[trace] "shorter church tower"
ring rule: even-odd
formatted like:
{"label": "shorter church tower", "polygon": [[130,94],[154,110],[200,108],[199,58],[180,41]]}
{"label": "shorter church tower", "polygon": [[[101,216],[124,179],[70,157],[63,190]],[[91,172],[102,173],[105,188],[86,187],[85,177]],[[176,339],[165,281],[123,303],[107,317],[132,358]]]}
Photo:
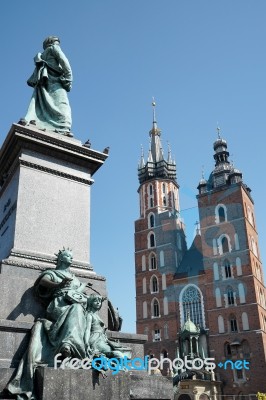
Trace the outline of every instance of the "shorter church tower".
{"label": "shorter church tower", "polygon": [[[229,154],[226,141],[221,136],[218,128],[218,137],[213,146],[215,166],[208,180],[202,179],[198,186],[198,204],[199,210],[203,260],[205,275],[205,303],[206,319],[209,330],[209,340],[210,356],[215,358],[216,362],[219,366],[215,371],[224,383],[224,394],[239,395],[250,395],[259,392],[266,392],[266,383],[265,379],[266,367],[266,311],[265,294],[255,218],[254,202],[251,196],[251,189],[243,182],[242,173],[229,162]],[[237,359],[242,363],[242,367],[238,369],[233,366]]]}
{"label": "shorter church tower", "polygon": [[179,186],[176,180],[176,166],[171,157],[170,147],[165,160],[161,142],[161,131],[157,125],[155,114],[155,103],[153,103],[153,119],[152,128],[149,133],[150,137],[150,147],[146,163],[142,152],[138,169],[140,214],[139,218],[135,223],[135,253],[136,287],[137,333],[148,334],[148,341],[145,346],[145,353],[160,359],[160,355],[175,357],[176,350],[177,318],[176,302],[170,300],[173,277],[186,249],[184,226],[180,218],[179,193]]}

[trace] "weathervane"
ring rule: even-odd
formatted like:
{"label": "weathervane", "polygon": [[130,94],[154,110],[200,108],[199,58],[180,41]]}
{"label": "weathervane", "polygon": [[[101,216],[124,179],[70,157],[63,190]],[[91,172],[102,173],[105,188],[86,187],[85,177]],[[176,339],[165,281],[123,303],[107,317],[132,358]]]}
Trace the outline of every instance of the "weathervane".
{"label": "weathervane", "polygon": [[221,139],[220,132],[220,128],[218,122],[217,123],[217,128],[216,128],[218,135],[218,139]]}

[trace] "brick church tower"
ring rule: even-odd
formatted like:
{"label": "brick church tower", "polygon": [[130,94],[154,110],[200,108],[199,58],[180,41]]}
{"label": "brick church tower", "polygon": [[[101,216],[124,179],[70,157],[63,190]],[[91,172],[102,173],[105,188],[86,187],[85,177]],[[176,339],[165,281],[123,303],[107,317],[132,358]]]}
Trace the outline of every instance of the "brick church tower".
{"label": "brick church tower", "polygon": [[[254,206],[249,187],[242,181],[242,173],[229,162],[229,154],[226,141],[221,138],[218,129],[218,138],[214,144],[214,153],[215,166],[208,180],[202,178],[198,186],[199,225],[192,245],[187,249],[185,237],[185,225],[180,217],[179,194],[179,186],[176,180],[176,168],[169,149],[167,159],[164,158],[161,142],[161,132],[157,125],[155,115],[155,104],[153,104],[153,124],[150,134],[151,145],[146,163],[142,154],[138,170],[140,214],[139,218],[135,223],[135,249],[137,332],[148,335],[148,341],[145,346],[145,354],[158,358],[162,355],[169,358],[184,357],[186,350],[184,343],[186,336],[186,326],[192,324],[198,333],[192,341],[189,351],[191,357],[213,357],[218,365],[215,371],[216,379],[221,381],[225,400],[235,397],[242,400],[253,399],[246,396],[266,391],[266,309],[265,290],[256,229]],[[234,364],[239,359],[242,367],[237,369]]]}
{"label": "brick church tower", "polygon": [[242,181],[242,173],[231,164],[228,160],[227,142],[221,138],[218,129],[218,138],[214,143],[214,151],[215,167],[207,181],[202,179],[199,184],[198,202],[202,243],[202,251],[205,276],[205,309],[207,324],[209,331],[209,342],[210,356],[215,358],[217,362],[228,360],[234,361],[244,359],[249,362],[249,369],[244,368],[240,370],[222,367],[216,370],[224,384],[224,394],[247,395],[259,392],[266,392],[266,381],[265,377],[266,369],[266,313],[265,292],[255,219],[254,204],[249,187]]}
{"label": "brick church tower", "polygon": [[178,327],[176,304],[169,299],[170,289],[173,284],[172,279],[186,249],[186,245],[183,224],[179,217],[179,186],[176,180],[176,166],[171,157],[171,152],[169,148],[167,159],[164,158],[161,140],[161,132],[157,125],[155,114],[155,103],[153,103],[153,124],[150,133],[150,149],[146,163],[142,154],[138,170],[139,186],[140,217],[135,223],[135,248],[137,327],[137,332],[147,334],[149,338],[145,348],[145,353],[159,358],[161,354],[175,356],[176,342],[176,335]]}

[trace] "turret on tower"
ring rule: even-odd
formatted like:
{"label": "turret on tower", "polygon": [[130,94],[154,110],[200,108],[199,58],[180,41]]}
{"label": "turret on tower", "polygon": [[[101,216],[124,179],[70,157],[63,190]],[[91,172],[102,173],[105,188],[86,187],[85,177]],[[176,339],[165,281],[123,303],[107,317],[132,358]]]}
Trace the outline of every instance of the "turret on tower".
{"label": "turret on tower", "polygon": [[[215,162],[215,166],[207,182],[203,176],[198,185],[199,195],[215,189],[219,188],[223,186],[229,186],[238,182],[242,182],[242,172],[235,168],[232,162],[229,161],[229,153],[227,149],[227,141],[221,137],[220,132],[219,126],[217,129],[218,133],[218,137],[213,144],[213,148],[215,152],[213,156]],[[250,193],[250,190],[247,186],[246,188]]]}

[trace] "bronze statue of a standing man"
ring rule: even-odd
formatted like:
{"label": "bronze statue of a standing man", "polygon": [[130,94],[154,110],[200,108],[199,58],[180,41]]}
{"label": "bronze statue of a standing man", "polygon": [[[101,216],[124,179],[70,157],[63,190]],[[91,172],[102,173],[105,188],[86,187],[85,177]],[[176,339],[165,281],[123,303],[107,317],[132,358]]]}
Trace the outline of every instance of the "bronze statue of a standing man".
{"label": "bronze statue of a standing man", "polygon": [[60,41],[58,37],[50,36],[44,40],[43,45],[44,51],[36,55],[34,59],[35,65],[35,69],[32,75],[27,82],[28,85],[34,87],[34,90],[27,113],[25,117],[25,124],[31,123],[40,129],[58,132],[67,136],[74,136],[71,132],[71,111],[67,94],[71,90],[72,84],[72,71],[68,60],[60,48]]}

